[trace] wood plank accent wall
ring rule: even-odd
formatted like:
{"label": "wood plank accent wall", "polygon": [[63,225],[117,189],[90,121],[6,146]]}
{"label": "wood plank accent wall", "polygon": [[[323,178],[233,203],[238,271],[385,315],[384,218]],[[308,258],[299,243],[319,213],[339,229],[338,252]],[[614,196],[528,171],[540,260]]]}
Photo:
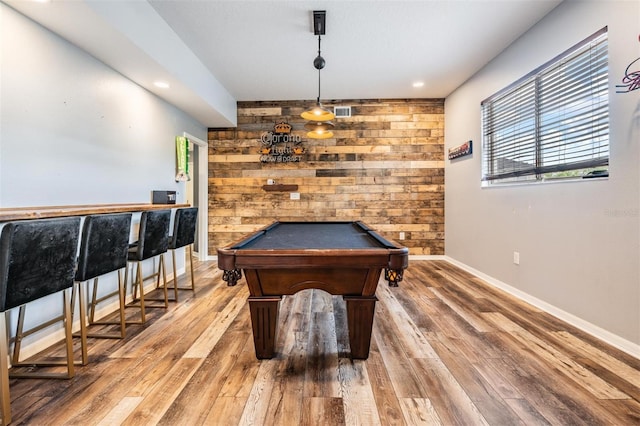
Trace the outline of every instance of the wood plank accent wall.
{"label": "wood plank accent wall", "polygon": [[[334,138],[319,140],[306,138],[305,121],[300,115],[313,101],[238,102],[238,128],[209,128],[209,249],[210,253],[275,220],[296,221],[362,220],[388,238],[398,241],[409,248],[411,254],[444,255],[444,99],[402,99],[398,100],[343,100],[323,103],[324,107],[351,106],[351,117],[335,119]],[[293,126],[291,134],[302,136],[302,161],[295,163],[264,163],[260,161],[261,135],[273,129],[275,124],[283,121]],[[269,178],[283,185],[298,185],[300,200],[291,200],[289,192],[262,190]],[[405,232],[405,240],[399,241],[400,232]]]}

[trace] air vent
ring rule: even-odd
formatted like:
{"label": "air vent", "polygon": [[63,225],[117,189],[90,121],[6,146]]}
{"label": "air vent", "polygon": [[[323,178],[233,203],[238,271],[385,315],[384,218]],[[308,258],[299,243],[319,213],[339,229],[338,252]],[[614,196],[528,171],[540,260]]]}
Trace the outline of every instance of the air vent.
{"label": "air vent", "polygon": [[334,107],[334,114],[336,118],[352,117],[351,116],[351,107],[349,106],[338,106]]}

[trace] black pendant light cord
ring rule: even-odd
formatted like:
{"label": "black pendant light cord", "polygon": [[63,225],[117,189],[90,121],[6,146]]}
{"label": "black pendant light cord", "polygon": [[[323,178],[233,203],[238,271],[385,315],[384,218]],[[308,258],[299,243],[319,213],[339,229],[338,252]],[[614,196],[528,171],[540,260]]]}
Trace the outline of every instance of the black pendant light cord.
{"label": "black pendant light cord", "polygon": [[321,35],[324,35],[324,23],[325,11],[314,11],[314,34],[318,36],[318,52],[317,56],[313,61],[314,66],[318,71],[318,91],[317,102],[315,106],[301,113],[301,117],[308,121],[304,126],[308,131],[307,136],[316,139],[325,139],[333,137],[332,129],[335,127],[331,121],[336,115],[323,107],[320,101],[321,97],[321,71],[325,65],[325,61],[321,54]]}
{"label": "black pendant light cord", "polygon": [[325,62],[321,55],[321,37],[322,36],[318,35],[318,55],[316,59],[314,61],[314,66],[318,71],[318,93],[317,102],[320,103],[321,85],[321,69],[324,68]]}
{"label": "black pendant light cord", "polygon": [[[320,103],[321,85],[321,68],[318,68],[318,93],[317,102]],[[318,35],[318,57],[321,57],[321,37],[322,36]]]}

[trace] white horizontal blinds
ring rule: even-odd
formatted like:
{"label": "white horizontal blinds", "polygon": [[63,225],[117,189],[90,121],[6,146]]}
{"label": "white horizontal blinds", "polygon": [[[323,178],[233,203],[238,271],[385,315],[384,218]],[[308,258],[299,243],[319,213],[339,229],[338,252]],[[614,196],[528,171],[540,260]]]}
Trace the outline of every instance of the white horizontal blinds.
{"label": "white horizontal blinds", "polygon": [[483,104],[484,149],[483,154],[485,169],[483,175],[488,179],[514,177],[534,173],[536,153],[535,134],[535,103],[530,101],[534,98],[535,90],[535,79],[530,79],[521,85],[491,101]]}
{"label": "white horizontal blinds", "polygon": [[541,178],[544,173],[581,169],[607,165],[609,153],[608,142],[608,81],[607,36],[605,28],[589,38],[490,98],[482,102],[483,148],[483,180],[488,181],[524,177]]}
{"label": "white horizontal blinds", "polygon": [[608,72],[607,37],[605,33],[576,50],[563,60],[542,72],[539,78],[540,82],[539,103],[539,140],[541,155],[538,173],[572,170],[607,165],[609,155]]}

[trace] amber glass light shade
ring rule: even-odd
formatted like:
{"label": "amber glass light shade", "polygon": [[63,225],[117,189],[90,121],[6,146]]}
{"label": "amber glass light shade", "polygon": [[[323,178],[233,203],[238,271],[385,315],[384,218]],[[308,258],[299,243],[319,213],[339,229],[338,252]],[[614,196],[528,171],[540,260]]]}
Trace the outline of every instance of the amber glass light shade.
{"label": "amber glass light shade", "polygon": [[323,122],[317,121],[310,121],[305,124],[304,127],[306,130],[319,132],[317,131],[329,131],[333,130],[335,126],[334,125],[331,121],[321,121]]}
{"label": "amber glass light shade", "polygon": [[315,139],[324,139],[333,137],[332,131],[334,127],[333,123],[329,121],[323,122],[309,122],[304,125],[305,129],[309,130],[307,137]]}
{"label": "amber glass light shade", "polygon": [[326,139],[334,137],[333,132],[329,131],[312,131],[307,133],[307,137],[313,139]]}
{"label": "amber glass light shade", "polygon": [[320,102],[317,102],[315,106],[308,110],[304,111],[300,116],[306,120],[313,121],[328,121],[334,119],[335,117],[334,113],[324,108]]}

